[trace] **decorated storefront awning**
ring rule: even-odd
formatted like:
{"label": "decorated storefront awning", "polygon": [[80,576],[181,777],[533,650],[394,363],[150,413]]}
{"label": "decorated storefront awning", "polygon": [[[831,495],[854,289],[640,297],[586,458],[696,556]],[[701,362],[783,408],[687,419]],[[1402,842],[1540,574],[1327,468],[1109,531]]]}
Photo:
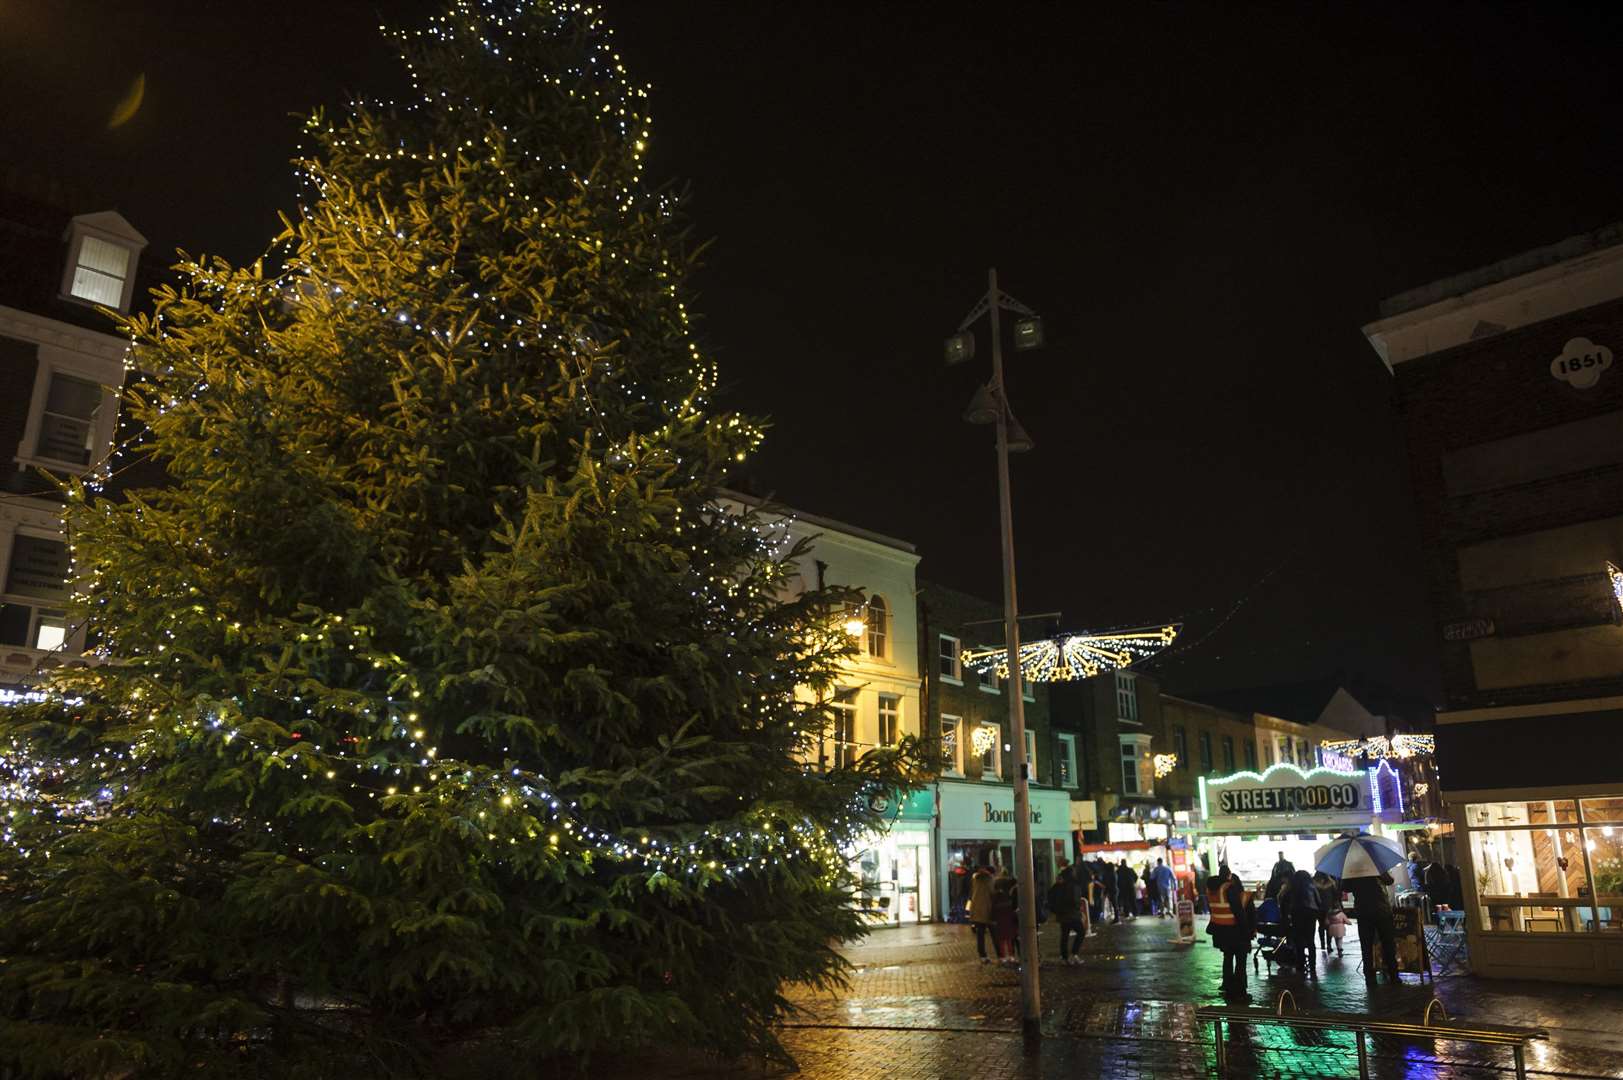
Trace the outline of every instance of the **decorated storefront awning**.
{"label": "decorated storefront awning", "polygon": [[[1019,649],[1021,677],[1024,682],[1052,682],[1088,678],[1101,672],[1123,668],[1154,655],[1171,644],[1181,630],[1178,623],[1160,626],[1107,631],[1074,633],[1022,643]],[[995,673],[1000,679],[1009,677],[1009,658],[1007,648],[964,649],[961,661],[980,674]]]}
{"label": "decorated storefront awning", "polygon": [[1366,826],[1376,821],[1401,821],[1403,809],[1398,773],[1383,759],[1370,768],[1349,771],[1324,767],[1304,769],[1290,763],[1278,763],[1259,773],[1249,770],[1221,777],[1199,777],[1199,796],[1205,833],[1306,832]]}

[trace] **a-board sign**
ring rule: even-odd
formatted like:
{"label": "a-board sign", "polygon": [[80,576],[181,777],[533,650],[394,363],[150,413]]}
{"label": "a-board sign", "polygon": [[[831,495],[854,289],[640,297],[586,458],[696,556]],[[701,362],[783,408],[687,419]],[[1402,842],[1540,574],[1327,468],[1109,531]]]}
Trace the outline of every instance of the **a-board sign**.
{"label": "a-board sign", "polygon": [[1428,976],[1431,971],[1425,933],[1425,920],[1422,908],[1401,906],[1393,909],[1393,919],[1398,967],[1400,972]]}
{"label": "a-board sign", "polygon": [[1195,940],[1194,914],[1194,906],[1192,902],[1185,900],[1177,902],[1176,911],[1179,940],[1191,942]]}

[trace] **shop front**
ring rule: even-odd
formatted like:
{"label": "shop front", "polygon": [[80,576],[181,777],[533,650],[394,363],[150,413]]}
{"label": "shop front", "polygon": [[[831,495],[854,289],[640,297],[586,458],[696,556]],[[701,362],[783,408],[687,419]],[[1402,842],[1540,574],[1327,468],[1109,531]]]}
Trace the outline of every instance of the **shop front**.
{"label": "shop front", "polygon": [[936,917],[934,900],[936,896],[932,835],[934,790],[926,789],[895,799],[884,799],[886,812],[892,815],[888,829],[871,833],[855,846],[848,865],[858,885],[858,902],[867,920],[874,926],[910,924],[931,921]]}
{"label": "shop front", "polygon": [[1590,793],[1578,790],[1519,793],[1513,798],[1455,804],[1457,833],[1468,856],[1464,881],[1471,932],[1471,964],[1476,973],[1499,977],[1547,978],[1602,983],[1623,983],[1623,793],[1616,784],[1609,791]]}
{"label": "shop front", "polygon": [[[982,863],[1014,872],[1015,823],[1012,787],[997,784],[943,780],[938,784],[940,816],[938,853],[944,917],[949,921],[965,921],[969,875]],[[1039,899],[1045,896],[1058,868],[1072,860],[1071,801],[1066,791],[1031,787],[1030,792],[1030,816],[1034,858],[1034,876]]]}
{"label": "shop front", "polygon": [[1376,769],[1346,770],[1324,767],[1304,769],[1290,763],[1279,763],[1261,773],[1246,771],[1219,778],[1200,778],[1200,829],[1197,841],[1205,868],[1212,870],[1226,863],[1234,874],[1251,886],[1265,885],[1276,862],[1282,857],[1299,869],[1314,870],[1316,849],[1348,830],[1381,834],[1385,824],[1402,820],[1402,810],[1393,796],[1394,789]]}
{"label": "shop front", "polygon": [[1436,740],[1439,779],[1460,862],[1470,967],[1479,976],[1623,986],[1623,695],[1439,713]]}

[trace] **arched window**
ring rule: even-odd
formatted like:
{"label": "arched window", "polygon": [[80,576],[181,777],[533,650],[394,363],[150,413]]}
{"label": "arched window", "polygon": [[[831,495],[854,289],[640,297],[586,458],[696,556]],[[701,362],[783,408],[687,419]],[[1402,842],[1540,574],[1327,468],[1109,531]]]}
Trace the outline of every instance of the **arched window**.
{"label": "arched window", "polygon": [[868,654],[875,657],[883,658],[886,653],[888,611],[885,602],[881,596],[873,595],[868,602],[866,618],[866,637]]}

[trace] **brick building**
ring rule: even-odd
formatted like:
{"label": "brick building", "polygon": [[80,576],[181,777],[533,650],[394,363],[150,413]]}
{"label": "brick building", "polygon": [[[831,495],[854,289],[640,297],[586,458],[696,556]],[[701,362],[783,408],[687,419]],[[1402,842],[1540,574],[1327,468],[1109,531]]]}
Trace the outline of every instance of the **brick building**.
{"label": "brick building", "polygon": [[115,333],[99,305],[127,312],[137,293],[137,270],[147,241],[114,211],[74,215],[45,198],[7,191],[0,195],[0,686],[15,689],[41,668],[83,652],[84,631],[69,624],[65,611],[70,561],[52,478],[87,476],[105,469],[118,423],[118,392],[124,381],[128,340]]}
{"label": "brick building", "polygon": [[1363,332],[1391,372],[1404,424],[1440,642],[1445,708],[1437,717],[1438,779],[1461,847],[1473,967],[1482,974],[1623,983],[1623,604],[1608,567],[1623,564],[1623,377],[1615,358],[1623,348],[1623,226],[1613,226],[1392,297]]}
{"label": "brick building", "polygon": [[[1161,797],[1154,771],[1154,754],[1169,752],[1158,683],[1152,677],[1129,671],[1116,671],[1055,685],[1053,711],[1056,729],[1074,733],[1082,752],[1081,779],[1089,799],[1095,804],[1096,827],[1085,832],[1085,839],[1095,842],[1111,838],[1110,822],[1125,826],[1159,823],[1153,831],[1166,838],[1176,805]],[[1117,828],[1115,836],[1125,835]]]}
{"label": "brick building", "polygon": [[[940,740],[943,770],[935,787],[936,827],[944,915],[961,918],[969,870],[983,861],[1014,868],[1013,778],[1019,763],[1009,726],[1008,685],[994,675],[979,675],[962,662],[965,648],[1002,646],[1002,605],[922,581],[919,602],[921,666],[924,673],[923,708],[929,730]],[[1071,798],[1077,787],[1081,752],[1074,733],[1055,731],[1050,722],[1050,685],[1025,683],[1023,697],[1035,874],[1039,897],[1044,894],[1058,867],[1072,858]]]}

